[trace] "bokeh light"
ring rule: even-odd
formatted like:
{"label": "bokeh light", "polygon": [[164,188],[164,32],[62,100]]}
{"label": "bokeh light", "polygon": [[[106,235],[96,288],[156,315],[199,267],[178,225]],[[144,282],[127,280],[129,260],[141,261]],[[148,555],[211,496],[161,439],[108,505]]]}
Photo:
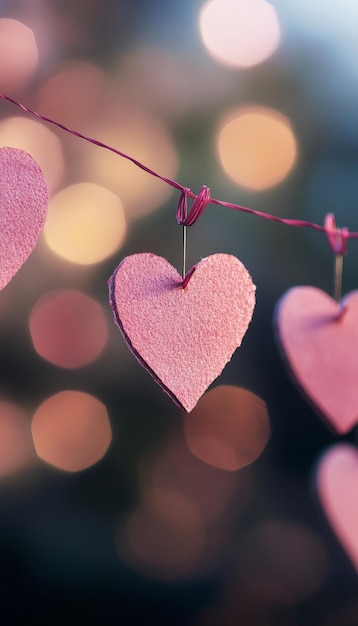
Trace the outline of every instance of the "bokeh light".
{"label": "bokeh light", "polygon": [[69,60],[57,66],[52,74],[39,89],[37,109],[47,116],[75,129],[80,129],[85,124],[92,120],[96,119],[102,115],[103,103],[108,95],[109,81],[104,72],[98,67],[90,63],[78,60]]}
{"label": "bokeh light", "polygon": [[48,217],[43,231],[45,240],[51,250],[67,260],[84,265],[88,265],[98,263],[115,253],[123,243],[126,233],[126,222],[121,201],[115,194],[103,187],[90,183],[79,183],[60,190],[50,201]]}
{"label": "bokeh light", "polygon": [[230,66],[241,67],[250,67],[262,62],[272,55],[278,46],[280,39],[280,29],[276,13],[272,5],[264,0],[207,0],[201,10],[199,19],[200,31],[205,47],[214,58],[221,62]]}
{"label": "bokeh light", "polygon": [[238,554],[238,564],[240,580],[248,587],[254,587],[256,594],[278,602],[287,603],[298,603],[306,600],[313,595],[324,585],[328,571],[328,557],[325,546],[321,538],[316,532],[301,524],[277,518],[273,518],[261,522],[244,534],[241,548]]}
{"label": "bokeh light", "polygon": [[225,554],[233,518],[237,519],[244,514],[253,499],[255,488],[254,478],[251,470],[240,472],[224,472],[201,461],[190,453],[186,444],[182,424],[179,429],[175,428],[155,453],[149,452],[144,458],[139,467],[140,510],[156,510],[165,493],[176,494],[178,505],[181,500],[195,507],[205,528],[205,549],[190,568],[190,577],[207,576],[209,572],[216,570]]}
{"label": "bokeh light", "polygon": [[173,490],[182,493],[196,503],[199,508],[205,523],[210,524],[230,512],[234,500],[236,517],[244,512],[252,499],[254,486],[252,478],[249,474],[224,472],[200,460],[191,454],[187,447],[183,433],[174,433],[154,459],[152,455],[143,460],[140,469],[139,483],[143,501],[149,502],[157,490]]}
{"label": "bokeh light", "polygon": [[43,172],[50,191],[54,191],[58,186],[63,176],[65,167],[62,147],[60,141],[55,134],[41,123],[33,120],[22,117],[10,117],[0,122],[0,147],[4,147],[8,146],[24,150],[30,154],[39,164]]}
{"label": "bokeh light", "polygon": [[10,93],[26,85],[33,75],[38,65],[38,51],[33,31],[26,25],[14,19],[4,18],[0,18],[0,90],[6,92]]}
{"label": "bokeh light", "polygon": [[58,291],[51,291],[42,296],[31,311],[29,321],[30,334],[36,351],[40,356],[54,364],[66,368],[78,368],[90,363],[98,357],[107,342],[108,334],[106,319],[101,305],[94,299],[82,292],[71,290],[62,290]]}
{"label": "bokeh light", "polygon": [[[108,111],[105,116],[108,120],[108,124],[93,131],[95,136],[103,142],[112,146],[136,159],[162,176],[173,179],[176,173],[178,165],[178,159],[175,147],[168,131],[163,124],[143,111],[137,110],[132,106],[127,108],[121,107],[112,112]],[[129,161],[109,151],[92,148],[86,151],[81,159],[83,167],[83,175],[98,183],[107,187],[120,196],[127,216],[133,218],[137,218],[153,211],[169,197],[173,190],[170,186],[145,172]]]}
{"label": "bokeh light", "polygon": [[111,442],[112,434],[108,415],[105,405],[92,395],[83,392],[70,390],[60,392],[46,399],[38,408],[33,417],[31,427],[36,452],[39,458],[59,469],[71,472],[76,472],[94,465],[105,455]]}
{"label": "bokeh light", "polygon": [[31,436],[30,421],[24,411],[19,407],[12,403],[0,398],[0,479],[13,473],[26,466],[34,457],[34,451]]}
{"label": "bokeh light", "polygon": [[264,190],[277,185],[285,179],[295,164],[297,156],[297,148],[295,136],[288,118],[274,109],[256,105],[238,108],[226,114],[219,122],[216,143],[219,160],[226,174],[236,183],[245,188],[257,191]]}
{"label": "bokeh light", "polygon": [[191,453],[203,461],[218,468],[231,471],[237,470],[250,464],[258,458],[266,446],[270,433],[269,419],[265,403],[256,395],[244,389],[232,386],[218,386],[204,395],[192,412],[186,415],[185,422],[185,431],[187,444]]}
{"label": "bokeh light", "polygon": [[139,507],[130,515],[127,521],[124,534],[120,528],[117,533],[117,543],[119,554],[134,568],[151,577],[163,580],[173,580],[187,575],[196,564],[205,546],[205,528],[199,512],[194,503],[182,494],[171,490],[158,490],[149,505]]}
{"label": "bokeh light", "polygon": [[121,94],[125,93],[127,100],[141,107],[145,101],[146,110],[150,110],[155,115],[172,123],[183,119],[185,115],[201,114],[205,111],[221,104],[223,99],[232,97],[236,92],[236,86],[232,78],[231,73],[223,72],[220,65],[203,64],[199,56],[195,58],[189,49],[185,54],[177,55],[168,48],[152,47],[147,46],[131,49],[126,55],[121,55],[118,64],[116,74],[117,81],[121,86]]}
{"label": "bokeh light", "polygon": [[184,62],[164,48],[145,47],[132,49],[129,53],[120,56],[117,71],[117,77],[122,89],[137,106],[145,101],[147,108],[162,116],[164,114],[171,118],[181,114],[186,110],[191,99],[195,99],[192,94],[188,82],[192,77],[187,74]]}

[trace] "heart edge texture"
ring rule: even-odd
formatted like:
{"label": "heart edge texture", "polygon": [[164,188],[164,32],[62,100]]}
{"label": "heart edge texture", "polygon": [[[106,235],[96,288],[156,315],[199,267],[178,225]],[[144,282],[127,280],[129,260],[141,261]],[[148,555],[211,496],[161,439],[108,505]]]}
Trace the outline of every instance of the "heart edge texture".
{"label": "heart edge texture", "polygon": [[41,219],[38,224],[38,228],[35,234],[30,246],[27,246],[26,254],[22,256],[20,263],[6,280],[6,282],[2,282],[0,286],[0,291],[6,288],[18,273],[34,251],[37,246],[48,216],[48,209],[50,198],[50,194],[44,173],[40,165],[34,157],[30,153],[25,150],[11,146],[0,146],[0,152],[9,152],[16,153],[19,158],[22,154],[30,162],[39,177],[41,189],[43,195],[42,199],[43,209]]}

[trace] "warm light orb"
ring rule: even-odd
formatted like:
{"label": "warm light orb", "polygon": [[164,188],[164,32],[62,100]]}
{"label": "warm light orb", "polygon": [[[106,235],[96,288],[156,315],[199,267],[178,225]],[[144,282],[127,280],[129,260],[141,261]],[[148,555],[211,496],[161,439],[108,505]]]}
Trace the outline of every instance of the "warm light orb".
{"label": "warm light orb", "polygon": [[129,516],[123,537],[118,531],[117,542],[119,553],[133,568],[159,580],[174,580],[187,575],[193,569],[202,553],[205,545],[205,529],[199,512],[195,504],[182,494],[173,490],[158,490],[149,505],[139,507]]}
{"label": "warm light orb", "polygon": [[107,324],[102,307],[97,301],[84,293],[72,290],[61,290],[46,293],[36,304],[30,314],[29,325],[31,336],[36,352],[43,358],[56,365],[66,368],[77,368],[89,364],[97,358],[105,346],[108,336]]}
{"label": "warm light orb", "polygon": [[39,406],[33,417],[31,428],[36,452],[39,458],[59,469],[71,472],[76,472],[94,465],[105,455],[111,442],[111,428],[107,411],[105,405],[92,395],[78,391],[63,391],[50,397]]}
{"label": "warm light orb", "polygon": [[38,65],[38,51],[34,35],[32,30],[24,24],[16,20],[8,18],[2,18],[0,21],[0,89],[10,93],[26,85],[33,75]]}
{"label": "warm light orb", "polygon": [[47,79],[39,89],[37,110],[40,110],[43,114],[56,120],[60,120],[64,124],[76,129],[82,128],[92,120],[101,117],[103,106],[109,87],[109,82],[104,72],[98,67],[90,63],[78,60],[69,60],[58,65],[51,76]]}
{"label": "warm light orb", "polygon": [[231,386],[218,386],[203,396],[191,413],[187,414],[185,420],[185,430],[187,445],[192,454],[201,460],[218,468],[231,471],[237,470],[250,464],[258,458],[266,446],[270,433],[270,427],[266,405],[258,396],[242,388]]}
{"label": "warm light orb", "polygon": [[[164,177],[174,179],[179,162],[173,142],[167,129],[157,120],[146,113],[132,108],[122,108],[119,112],[109,116],[108,125],[93,131],[94,135],[103,142],[110,145],[131,156]],[[127,217],[134,218],[144,215],[154,210],[168,198],[173,190],[169,185],[147,173],[126,159],[109,151],[93,149],[86,151],[82,159],[84,175],[99,184],[109,188],[120,196]]]}
{"label": "warm light orb", "polygon": [[79,183],[63,189],[54,196],[50,201],[48,217],[43,231],[45,240],[50,249],[61,257],[78,264],[89,265],[97,263],[107,258],[116,252],[122,244],[126,234],[126,222],[121,202],[118,196],[103,187],[90,183]]}
{"label": "warm light orb", "polygon": [[185,115],[203,115],[205,111],[209,111],[237,93],[237,88],[230,72],[223,72],[221,67],[208,63],[204,65],[199,57],[194,59],[189,49],[179,55],[172,50],[155,46],[136,47],[125,54],[121,51],[116,68],[116,81],[127,100],[139,106],[145,104],[146,110],[150,111],[162,121],[167,120],[175,125],[176,121],[183,121]]}
{"label": "warm light orb", "polygon": [[132,101],[139,104],[145,102],[146,107],[155,112],[161,118],[172,119],[182,115],[188,109],[192,97],[197,101],[200,90],[195,90],[195,95],[192,94],[191,85],[193,81],[198,78],[194,70],[189,76],[185,66],[185,59],[176,55],[167,48],[153,47],[136,47],[125,54],[121,53],[117,68],[117,79],[122,88]]}
{"label": "warm light orb", "polygon": [[14,404],[4,400],[0,399],[0,478],[4,477],[11,474],[24,467],[34,456],[33,447],[31,439],[30,421],[23,410],[18,407]]}
{"label": "warm light orb", "polygon": [[294,603],[300,603],[315,595],[324,584],[328,573],[328,557],[326,549],[320,535],[305,525],[288,520],[271,518],[265,520],[250,528],[242,538],[242,547],[238,552],[238,564],[240,579],[245,587],[253,588],[257,597],[270,595],[270,599],[279,601],[283,598]]}
{"label": "warm light orb", "polygon": [[277,185],[285,179],[295,164],[297,155],[297,148],[295,136],[288,118],[274,109],[258,106],[247,106],[235,110],[225,115],[219,124],[216,143],[219,160],[226,174],[236,183],[245,188],[257,191],[264,190]]}
{"label": "warm light orb", "polygon": [[240,473],[224,472],[219,469],[201,461],[191,453],[186,444],[184,433],[180,432],[172,436],[156,459],[151,453],[144,459],[140,470],[139,485],[143,500],[148,504],[159,490],[174,490],[183,494],[196,504],[205,522],[210,524],[215,520],[224,516],[235,498],[236,500],[235,509],[237,515],[245,510],[253,495],[253,481],[247,476]]}
{"label": "warm light orb", "polygon": [[50,191],[55,190],[62,178],[64,173],[64,158],[61,143],[57,136],[48,128],[40,122],[20,117],[11,117],[0,122],[0,147],[4,147],[8,146],[20,149],[29,153],[39,164],[43,172]]}
{"label": "warm light orb", "polygon": [[220,62],[235,67],[250,67],[262,62],[272,55],[278,46],[280,39],[280,29],[276,13],[272,5],[264,0],[208,0],[202,7],[199,18],[200,32],[205,46],[211,55]]}

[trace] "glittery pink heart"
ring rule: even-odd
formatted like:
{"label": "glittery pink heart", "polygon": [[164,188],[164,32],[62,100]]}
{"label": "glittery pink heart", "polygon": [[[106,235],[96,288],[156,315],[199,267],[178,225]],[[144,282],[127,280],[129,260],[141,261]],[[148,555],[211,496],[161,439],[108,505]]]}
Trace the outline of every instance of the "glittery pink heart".
{"label": "glittery pink heart", "polygon": [[357,488],[358,480],[358,451],[354,446],[344,443],[333,446],[324,454],[319,463],[316,472],[316,487],[324,511],[334,532],[358,571],[358,492]]}
{"label": "glittery pink heart", "polygon": [[36,161],[26,152],[13,148],[7,147],[0,149],[0,289],[3,289],[17,272],[33,250],[38,240],[46,218],[49,198],[47,186],[42,172]]}
{"label": "glittery pink heart", "polygon": [[111,303],[116,321],[129,347],[140,362],[175,402],[179,406],[187,411],[191,411],[208,386],[221,372],[235,350],[239,346],[251,320],[255,303],[255,287],[247,270],[239,260],[231,255],[217,254],[206,258],[196,265],[186,287],[182,289],[182,279],[175,269],[163,258],[147,253],[127,257],[119,265],[109,281]]}
{"label": "glittery pink heart", "polygon": [[337,433],[346,433],[357,423],[358,419],[358,291],[347,294],[339,304],[323,291],[313,287],[297,287],[292,289],[282,298],[277,307],[276,324],[280,345],[294,379],[319,412]]}

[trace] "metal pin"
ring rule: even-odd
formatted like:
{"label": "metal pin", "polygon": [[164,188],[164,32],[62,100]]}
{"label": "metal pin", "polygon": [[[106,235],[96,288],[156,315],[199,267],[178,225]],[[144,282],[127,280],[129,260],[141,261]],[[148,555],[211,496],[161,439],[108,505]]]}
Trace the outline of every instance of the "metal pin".
{"label": "metal pin", "polygon": [[184,280],[186,273],[186,266],[187,246],[187,228],[184,224],[183,229],[183,245],[182,264],[182,277]]}
{"label": "metal pin", "polygon": [[343,264],[343,254],[335,254],[334,264],[333,287],[334,298],[338,302],[340,301],[342,293],[342,286]]}

